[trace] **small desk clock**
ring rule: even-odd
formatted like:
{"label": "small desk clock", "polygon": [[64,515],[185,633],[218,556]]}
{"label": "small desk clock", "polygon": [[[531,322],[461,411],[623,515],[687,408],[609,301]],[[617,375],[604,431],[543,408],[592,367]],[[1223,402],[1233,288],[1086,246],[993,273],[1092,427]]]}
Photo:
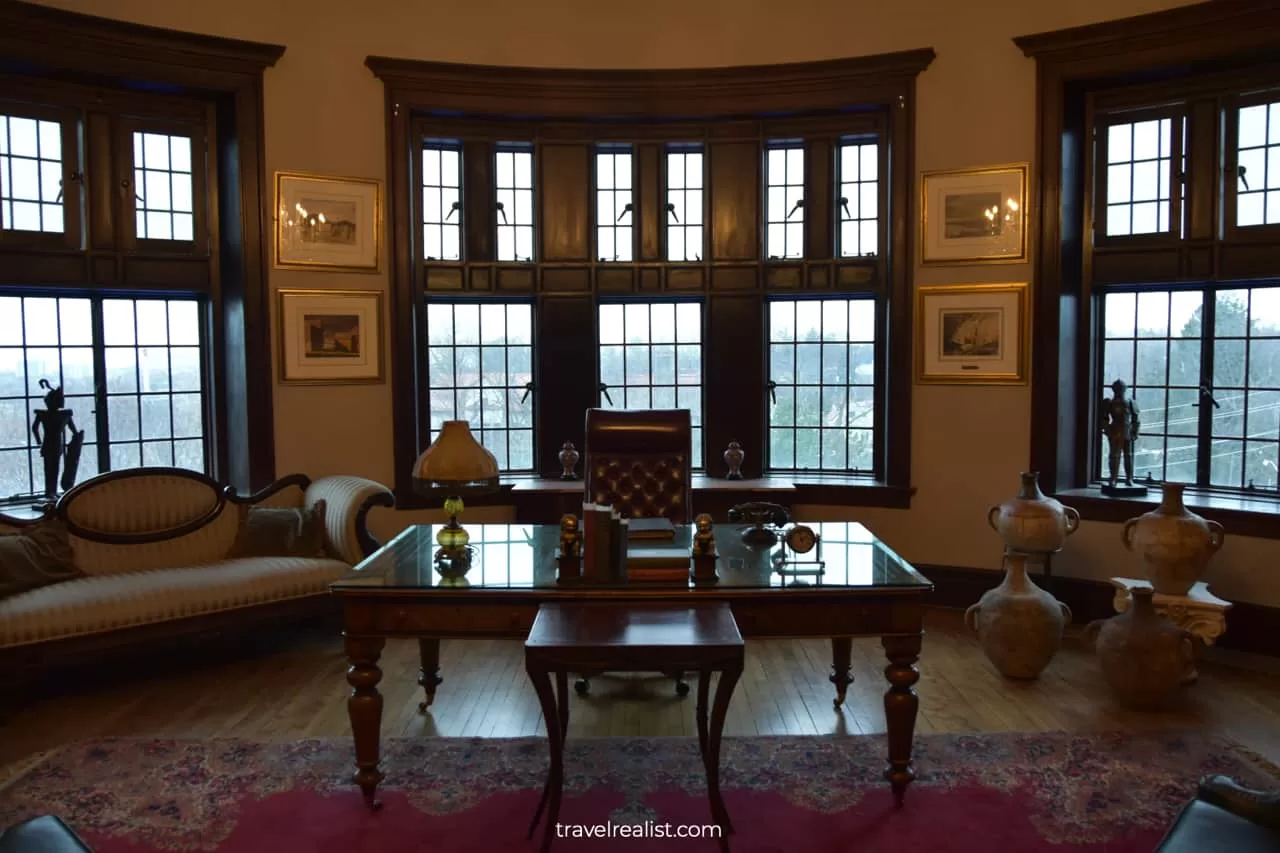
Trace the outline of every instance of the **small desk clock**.
{"label": "small desk clock", "polygon": [[825,562],[822,558],[821,549],[821,538],[812,528],[802,524],[795,524],[786,531],[781,538],[781,548],[773,557],[774,570],[785,576],[813,575],[819,576],[825,573]]}

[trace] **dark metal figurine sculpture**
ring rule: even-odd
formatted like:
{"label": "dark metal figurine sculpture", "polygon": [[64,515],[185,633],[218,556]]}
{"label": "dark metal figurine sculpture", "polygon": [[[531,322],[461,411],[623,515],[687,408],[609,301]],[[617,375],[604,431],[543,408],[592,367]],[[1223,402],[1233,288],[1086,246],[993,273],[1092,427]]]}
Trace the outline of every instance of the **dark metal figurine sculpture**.
{"label": "dark metal figurine sculpture", "polygon": [[[47,390],[44,409],[35,409],[32,427],[32,433],[44,461],[44,496],[51,499],[57,494],[59,484],[64,492],[74,485],[84,442],[85,432],[76,428],[73,417],[73,411],[64,407],[64,393],[61,387],[53,387],[47,379],[40,379],[39,386]],[[59,468],[64,469],[59,483]],[[65,438],[69,429],[70,439]]]}
{"label": "dark metal figurine sculpture", "polygon": [[[1140,427],[1138,408],[1133,400],[1127,397],[1127,384],[1118,378],[1111,385],[1113,396],[1103,401],[1101,411],[1101,428],[1107,437],[1109,454],[1109,478],[1102,488],[1104,493],[1121,496],[1146,495],[1146,487],[1134,483],[1134,450]],[[1117,484],[1122,460],[1125,474],[1123,485]]]}

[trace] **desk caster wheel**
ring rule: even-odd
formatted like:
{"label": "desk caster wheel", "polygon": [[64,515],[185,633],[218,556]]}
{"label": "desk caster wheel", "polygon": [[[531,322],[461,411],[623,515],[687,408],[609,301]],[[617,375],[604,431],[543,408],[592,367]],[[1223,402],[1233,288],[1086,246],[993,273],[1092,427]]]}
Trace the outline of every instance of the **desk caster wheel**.
{"label": "desk caster wheel", "polygon": [[578,678],[574,684],[574,689],[578,696],[585,697],[589,695],[589,681],[585,678]]}
{"label": "desk caster wheel", "polygon": [[678,679],[675,686],[676,694],[681,697],[685,697],[689,694],[690,690],[689,684],[685,681],[681,679]]}

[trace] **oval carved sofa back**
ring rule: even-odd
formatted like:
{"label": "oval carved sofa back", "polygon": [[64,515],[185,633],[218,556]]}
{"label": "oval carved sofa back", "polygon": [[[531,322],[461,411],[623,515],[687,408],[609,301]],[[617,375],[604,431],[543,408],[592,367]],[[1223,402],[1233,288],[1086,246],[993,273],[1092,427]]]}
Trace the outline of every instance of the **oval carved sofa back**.
{"label": "oval carved sofa back", "polygon": [[214,481],[195,472],[176,469],[142,469],[123,470],[114,475],[93,478],[77,486],[62,496],[59,504],[62,515],[73,533],[84,538],[100,538],[120,544],[123,537],[144,541],[176,537],[212,520],[224,504],[221,489]]}
{"label": "oval carved sofa back", "polygon": [[98,575],[209,563],[224,558],[231,548],[239,531],[240,510],[227,503],[217,482],[199,473],[180,469],[142,468],[99,476],[75,487],[60,498],[57,510],[71,533],[78,567],[87,574]]}

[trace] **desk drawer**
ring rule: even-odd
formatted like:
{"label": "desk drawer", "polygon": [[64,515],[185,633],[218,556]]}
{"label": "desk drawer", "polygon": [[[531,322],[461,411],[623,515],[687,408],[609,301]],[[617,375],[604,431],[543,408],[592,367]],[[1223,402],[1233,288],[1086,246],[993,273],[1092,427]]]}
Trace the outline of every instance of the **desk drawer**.
{"label": "desk drawer", "polygon": [[525,639],[537,614],[537,605],[502,604],[498,605],[474,604],[435,604],[423,602],[406,602],[402,604],[379,607],[374,615],[373,634],[385,636],[426,636],[444,639],[476,637]]}
{"label": "desk drawer", "polygon": [[736,600],[732,606],[735,619],[744,638],[793,638],[861,635],[872,636],[920,629],[919,607],[914,618],[897,606],[880,602],[837,604],[794,602],[771,602],[760,600]]}

